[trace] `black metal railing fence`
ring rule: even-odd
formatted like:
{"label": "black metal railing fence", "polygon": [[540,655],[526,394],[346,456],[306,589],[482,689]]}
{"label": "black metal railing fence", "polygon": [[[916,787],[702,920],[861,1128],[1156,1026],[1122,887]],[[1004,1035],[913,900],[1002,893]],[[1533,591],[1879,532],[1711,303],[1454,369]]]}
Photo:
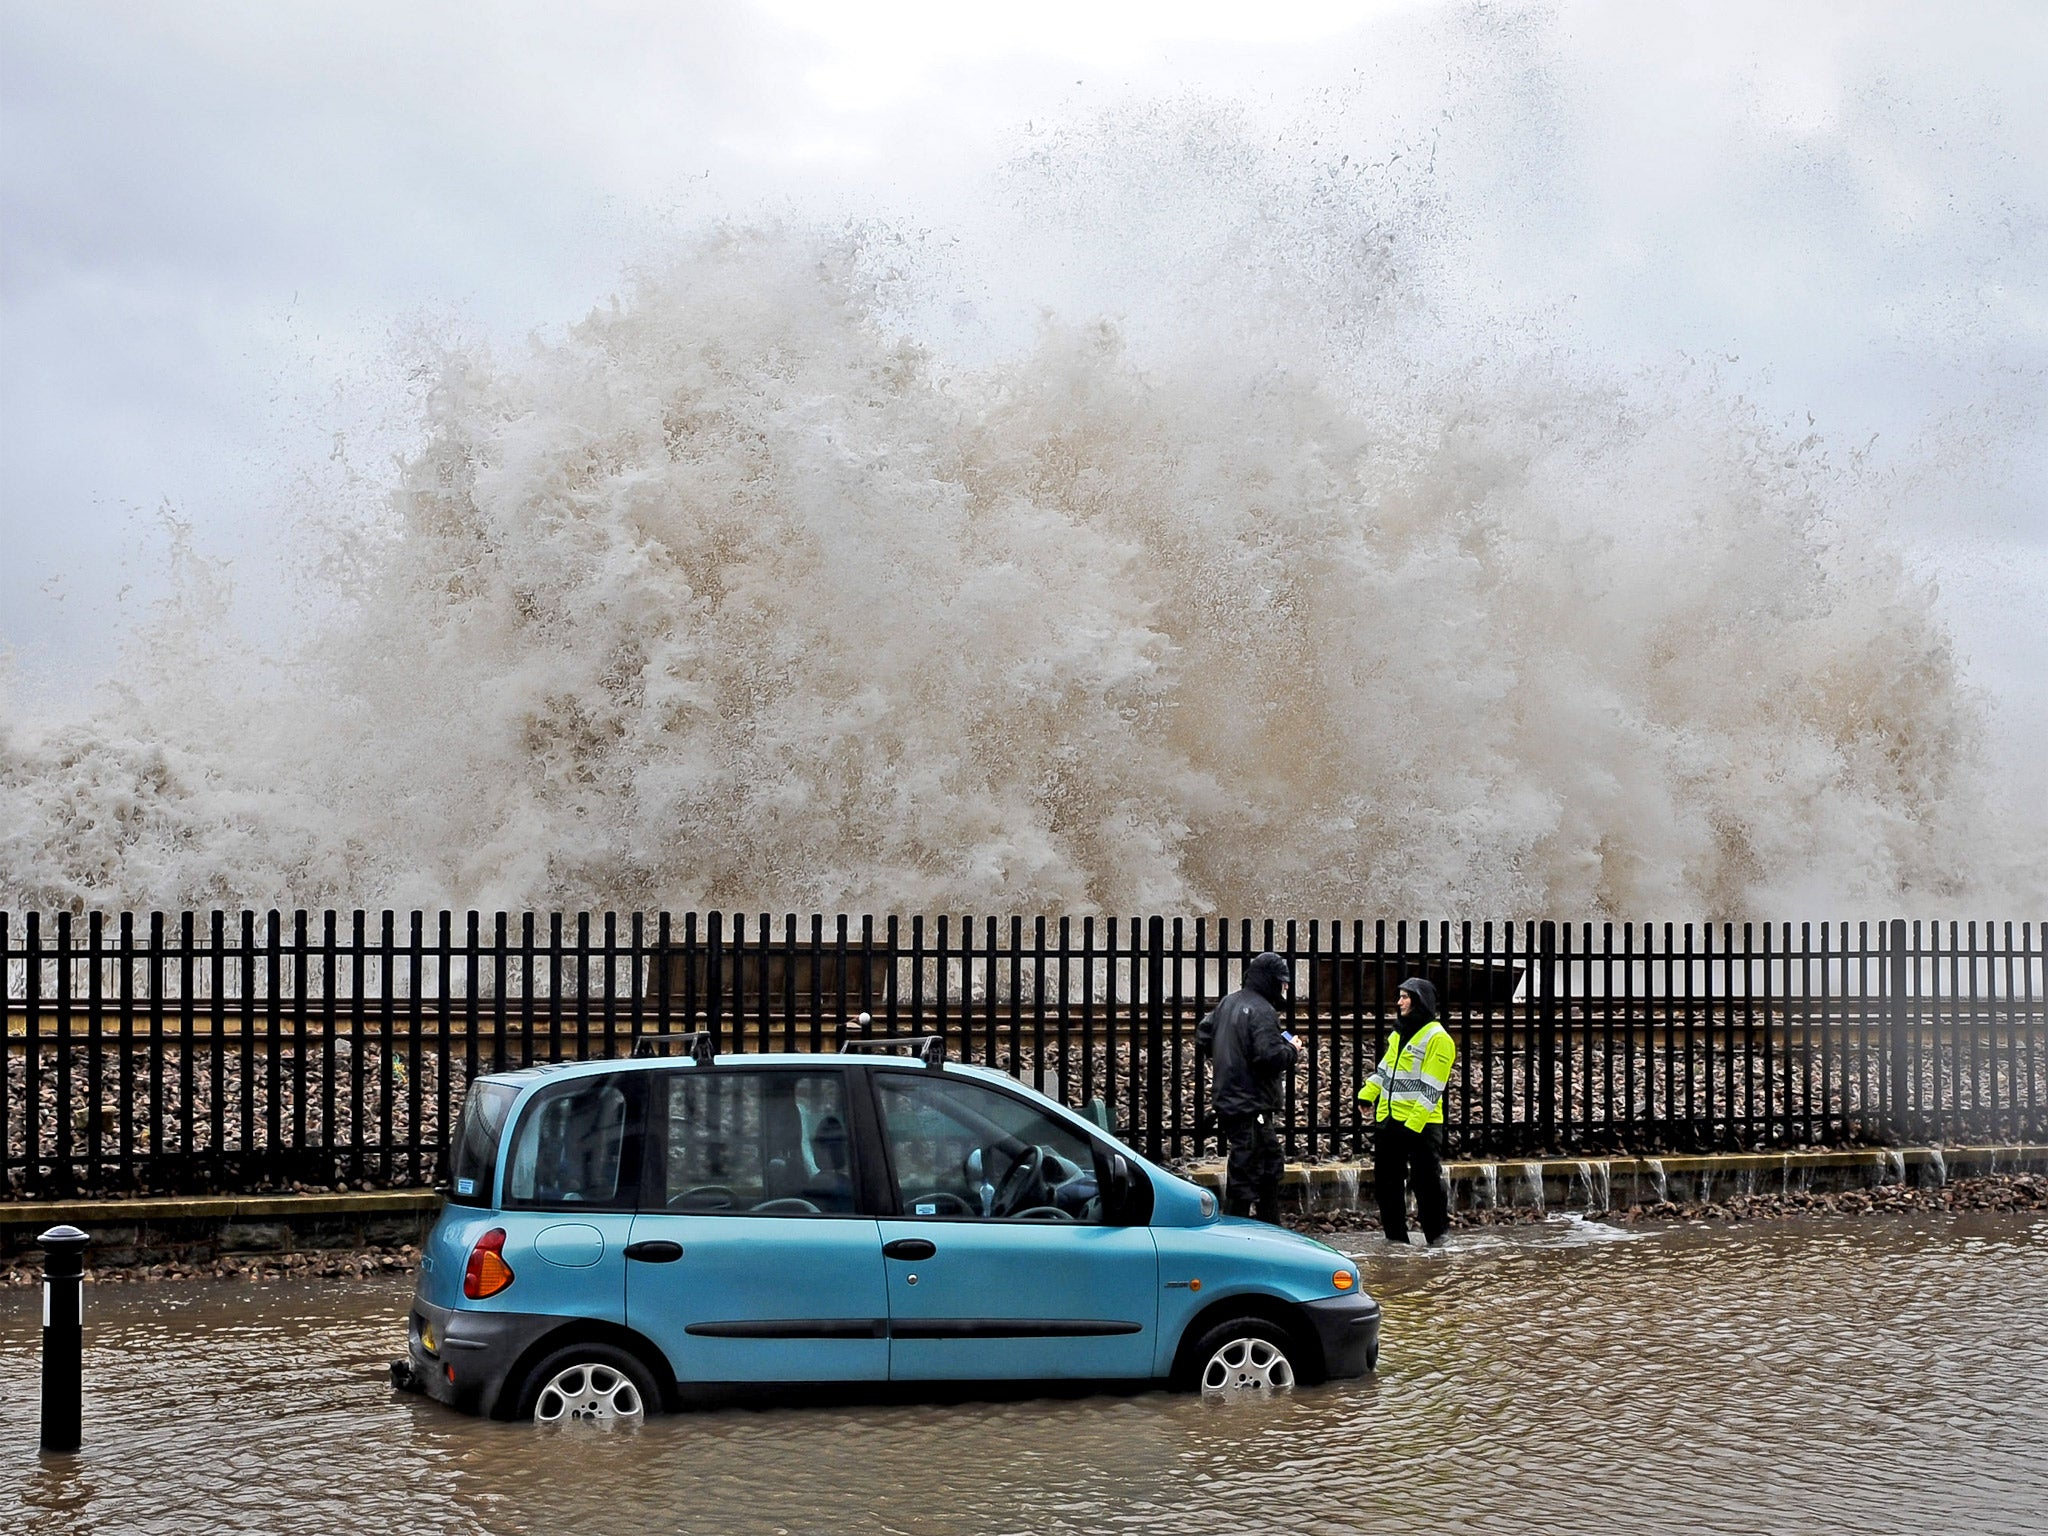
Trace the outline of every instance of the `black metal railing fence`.
{"label": "black metal railing fence", "polygon": [[1423,923],[1135,918],[833,918],[734,914],[0,913],[8,1049],[0,1055],[0,1195],[261,1190],[311,1185],[416,1186],[434,1182],[465,1084],[480,1072],[526,1063],[623,1055],[645,1033],[708,1029],[724,1051],[835,1050],[863,1011],[871,1034],[942,1033],[954,1056],[1017,1074],[1077,1108],[1095,1100],[1140,1149],[1167,1162],[1215,1152],[1193,1027],[1262,948],[1295,963],[1292,1027],[1305,1047],[1289,1087],[1281,1134],[1291,1157],[1349,1158],[1369,1151],[1370,1111],[1354,1097],[1390,1029],[1398,981],[1419,973],[1437,982],[1460,1053],[1445,1118],[1449,1153],[1469,1157],[2038,1138],[2048,1131],[2048,934],[2040,923]]}

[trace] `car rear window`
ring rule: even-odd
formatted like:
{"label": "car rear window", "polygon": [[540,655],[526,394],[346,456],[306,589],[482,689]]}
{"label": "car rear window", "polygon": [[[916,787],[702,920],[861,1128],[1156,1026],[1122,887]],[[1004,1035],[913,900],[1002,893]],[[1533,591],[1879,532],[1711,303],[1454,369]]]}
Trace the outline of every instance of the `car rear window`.
{"label": "car rear window", "polygon": [[507,1084],[479,1081],[471,1086],[463,1109],[453,1155],[449,1199],[456,1203],[489,1206],[492,1194],[492,1185],[501,1137],[518,1088]]}
{"label": "car rear window", "polygon": [[628,1085],[616,1075],[576,1080],[548,1089],[534,1099],[521,1119],[507,1160],[505,1206],[556,1208],[584,1205],[630,1209],[637,1201],[637,1119]]}

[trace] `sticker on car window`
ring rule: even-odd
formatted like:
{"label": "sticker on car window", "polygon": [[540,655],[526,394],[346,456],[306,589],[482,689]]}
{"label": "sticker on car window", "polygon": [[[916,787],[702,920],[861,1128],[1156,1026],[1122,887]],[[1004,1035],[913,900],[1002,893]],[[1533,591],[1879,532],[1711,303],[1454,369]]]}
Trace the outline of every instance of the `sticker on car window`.
{"label": "sticker on car window", "polygon": [[924,1215],[938,1215],[938,1208],[936,1202],[918,1202],[914,1208],[915,1214]]}
{"label": "sticker on car window", "polygon": [[473,1195],[476,1190],[476,1180],[472,1178],[461,1178],[456,1181],[456,1194],[461,1195]]}

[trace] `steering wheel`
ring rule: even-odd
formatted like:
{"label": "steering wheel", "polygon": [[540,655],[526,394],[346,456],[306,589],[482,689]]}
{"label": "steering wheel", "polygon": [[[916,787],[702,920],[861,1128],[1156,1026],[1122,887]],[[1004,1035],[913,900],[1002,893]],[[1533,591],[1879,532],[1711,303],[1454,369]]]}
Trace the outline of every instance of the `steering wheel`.
{"label": "steering wheel", "polygon": [[1004,1175],[991,1200],[991,1215],[1007,1217],[1015,1214],[1027,1199],[1043,1189],[1042,1172],[1046,1155],[1043,1146],[1029,1145]]}
{"label": "steering wheel", "polygon": [[1076,1218],[1070,1213],[1056,1206],[1050,1205],[1040,1205],[1014,1213],[1014,1219],[1029,1220],[1062,1221],[1071,1222]]}
{"label": "steering wheel", "polygon": [[693,1210],[723,1210],[732,1208],[737,1202],[736,1192],[728,1186],[712,1185],[702,1185],[693,1187],[671,1198],[667,1203],[669,1207]]}
{"label": "steering wheel", "polygon": [[811,1201],[801,1197],[787,1196],[766,1200],[750,1208],[752,1213],[763,1214],[775,1214],[820,1213],[820,1207]]}
{"label": "steering wheel", "polygon": [[[969,1216],[977,1214],[969,1202],[957,1194],[946,1191],[931,1191],[907,1198],[904,1202],[904,1215],[923,1214],[964,1215]],[[931,1205],[937,1208],[931,1212],[919,1212],[921,1205]]]}

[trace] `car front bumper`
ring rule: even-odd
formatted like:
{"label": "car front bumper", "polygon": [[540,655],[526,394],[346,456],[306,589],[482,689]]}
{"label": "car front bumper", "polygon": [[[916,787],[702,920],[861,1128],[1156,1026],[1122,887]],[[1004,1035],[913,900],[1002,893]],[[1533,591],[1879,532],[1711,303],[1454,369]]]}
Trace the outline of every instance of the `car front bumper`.
{"label": "car front bumper", "polygon": [[1332,1379],[1362,1376],[1375,1368],[1378,1356],[1381,1307],[1363,1292],[1301,1303],[1301,1311],[1315,1332],[1322,1349],[1324,1374]]}

